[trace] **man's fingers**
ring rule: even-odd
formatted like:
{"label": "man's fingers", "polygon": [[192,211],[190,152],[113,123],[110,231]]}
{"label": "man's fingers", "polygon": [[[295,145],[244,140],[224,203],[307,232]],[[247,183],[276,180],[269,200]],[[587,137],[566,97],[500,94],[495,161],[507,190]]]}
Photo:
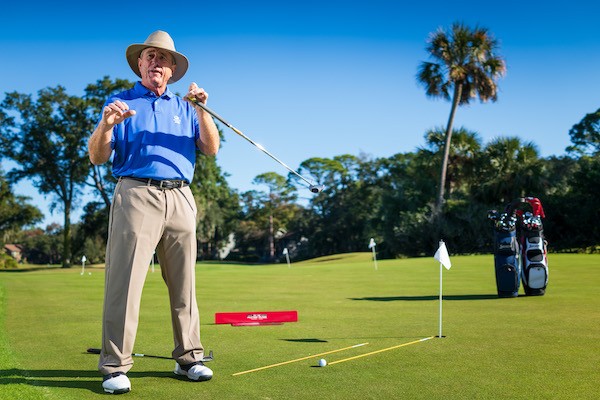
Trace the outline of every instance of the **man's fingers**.
{"label": "man's fingers", "polygon": [[194,82],[192,82],[189,87],[188,92],[188,93],[185,97],[188,99],[192,98],[205,104],[208,98],[208,93],[202,88],[198,87],[198,85]]}
{"label": "man's fingers", "polygon": [[109,104],[104,108],[104,118],[107,123],[112,124],[117,124],[130,117],[136,114],[135,110],[130,110],[128,105],[125,103],[120,101],[116,101]]}
{"label": "man's fingers", "polygon": [[113,112],[120,113],[122,113],[128,110],[129,110],[129,106],[125,103],[121,101],[117,100],[107,105],[105,109],[107,108]]}
{"label": "man's fingers", "polygon": [[124,111],[129,109],[129,108],[128,104],[119,100],[115,100],[112,104],[116,105],[119,109]]}

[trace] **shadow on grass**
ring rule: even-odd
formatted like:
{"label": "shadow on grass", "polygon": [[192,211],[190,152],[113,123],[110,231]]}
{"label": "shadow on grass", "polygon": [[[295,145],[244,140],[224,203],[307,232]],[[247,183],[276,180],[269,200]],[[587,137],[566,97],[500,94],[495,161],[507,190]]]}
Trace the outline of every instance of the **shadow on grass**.
{"label": "shadow on grass", "polygon": [[338,261],[343,259],[343,257],[327,257],[323,259],[311,260],[311,261],[316,263],[325,262]]}
{"label": "shadow on grass", "polygon": [[[84,389],[96,393],[104,393],[102,386],[102,376],[96,371],[64,370],[31,370],[9,369],[7,370],[0,370],[0,386],[12,384],[18,384],[29,385],[37,387]],[[129,371],[127,377],[134,378],[153,377],[179,379],[172,371],[148,372],[137,372]]]}
{"label": "shadow on grass", "polygon": [[279,339],[281,340],[290,342],[309,343],[325,343],[329,342],[326,340],[315,338],[304,338],[302,339]]}
{"label": "shadow on grass", "polygon": [[[400,296],[378,297],[349,298],[350,300],[363,301],[379,301],[383,302],[394,301],[424,301],[439,300],[439,295],[430,295],[426,296]],[[471,300],[486,300],[497,299],[499,298],[497,294],[475,294],[471,295],[444,295],[442,300],[456,300],[460,301]]]}

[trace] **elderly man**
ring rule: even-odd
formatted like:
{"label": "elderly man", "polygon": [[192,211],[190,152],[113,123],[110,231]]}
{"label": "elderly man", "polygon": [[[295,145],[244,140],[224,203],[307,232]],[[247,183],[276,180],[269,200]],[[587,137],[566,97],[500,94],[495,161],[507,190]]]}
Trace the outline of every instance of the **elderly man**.
{"label": "elderly man", "polygon": [[137,329],[142,289],[149,265],[155,251],[160,261],[162,276],[168,288],[171,310],[174,345],[175,374],[182,375],[196,382],[212,379],[213,372],[202,363],[204,350],[200,340],[200,330],[195,288],[196,236],[195,232],[196,206],[189,184],[193,177],[197,150],[208,156],[216,155],[220,144],[218,131],[211,116],[187,100],[192,97],[205,104],[209,95],[194,83],[190,84],[188,94],[182,99],[171,92],[167,85],[182,79],[188,67],[188,59],[176,50],[173,40],[165,31],[155,31],[141,44],[133,44],[127,48],[126,57],[131,68],[141,79],[133,88],[110,97],[104,106],[101,117],[88,143],[90,161],[95,165],[104,164],[113,155],[113,174],[118,180],[111,205],[106,260],[102,350],[98,370],[104,375],[103,386],[105,392],[118,394],[130,392],[131,384],[126,374],[133,365],[132,355]]}

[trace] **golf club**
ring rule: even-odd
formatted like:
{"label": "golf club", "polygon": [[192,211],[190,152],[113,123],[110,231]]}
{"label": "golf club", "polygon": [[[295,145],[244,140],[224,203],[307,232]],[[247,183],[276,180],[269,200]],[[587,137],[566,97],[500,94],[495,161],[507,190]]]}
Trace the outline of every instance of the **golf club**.
{"label": "golf club", "polygon": [[[132,356],[137,357],[155,358],[160,359],[171,360],[174,358],[170,357],[160,356],[144,354],[142,353],[133,353]],[[200,361],[204,362],[208,362],[213,361],[214,357],[213,356],[213,352],[211,349],[208,356],[204,356],[202,360]],[[86,353],[95,354],[99,354],[101,353],[101,349],[97,348],[88,348]]]}
{"label": "golf club", "polygon": [[245,139],[260,150],[284,167],[289,171],[294,174],[309,185],[309,190],[313,193],[319,193],[324,190],[324,185],[318,185],[310,181],[291,168],[264,148],[263,146],[255,142],[239,130],[225,120],[224,119],[195,98],[188,97],[188,99],[196,105],[200,107],[240,136]]}

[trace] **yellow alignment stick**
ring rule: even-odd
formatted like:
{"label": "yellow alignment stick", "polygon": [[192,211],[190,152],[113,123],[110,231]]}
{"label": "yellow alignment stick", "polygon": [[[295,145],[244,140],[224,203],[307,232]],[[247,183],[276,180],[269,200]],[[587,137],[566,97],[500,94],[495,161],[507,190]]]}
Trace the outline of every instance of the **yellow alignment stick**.
{"label": "yellow alignment stick", "polygon": [[336,361],[330,362],[329,361],[328,365],[331,365],[348,361],[367,356],[375,354],[394,349],[418,343],[434,338],[436,336],[431,336],[433,337],[429,337],[417,340],[412,342],[406,343],[399,345],[375,351],[344,359]]}
{"label": "yellow alignment stick", "polygon": [[309,356],[288,361],[283,362],[262,367],[250,370],[239,372],[231,375],[234,376],[245,374],[262,370],[283,365],[308,359],[325,355],[346,350],[366,345],[369,343],[362,343],[351,346],[347,347],[326,352]]}

